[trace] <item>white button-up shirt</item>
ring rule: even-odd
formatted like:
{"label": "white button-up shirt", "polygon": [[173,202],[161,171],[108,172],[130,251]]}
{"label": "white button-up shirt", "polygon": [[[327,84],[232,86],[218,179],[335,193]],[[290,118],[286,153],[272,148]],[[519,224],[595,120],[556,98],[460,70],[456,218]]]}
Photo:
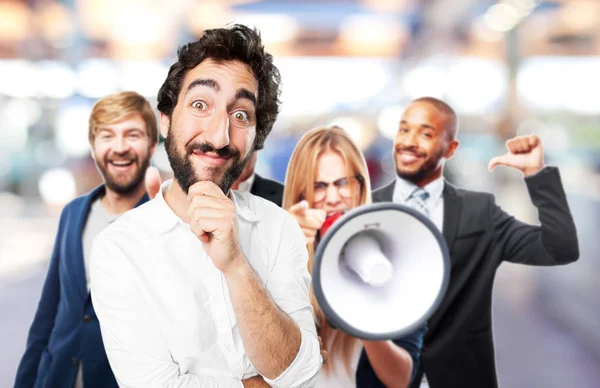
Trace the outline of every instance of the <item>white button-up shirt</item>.
{"label": "white button-up shirt", "polygon": [[[100,324],[104,345],[112,369],[120,387],[243,387],[242,380],[258,374],[246,354],[224,277],[205,252],[200,241],[166,203],[162,193],[173,181],[166,181],[155,199],[126,213],[97,236],[93,243],[91,263],[91,296]],[[251,194],[231,191],[238,217],[240,245],[246,258],[264,283],[274,302],[296,322],[301,332],[301,346],[292,364],[276,379],[263,378],[273,387],[312,387],[322,362],[308,289],[310,281],[307,265],[308,258],[304,236],[297,223],[288,213],[275,205]]]}

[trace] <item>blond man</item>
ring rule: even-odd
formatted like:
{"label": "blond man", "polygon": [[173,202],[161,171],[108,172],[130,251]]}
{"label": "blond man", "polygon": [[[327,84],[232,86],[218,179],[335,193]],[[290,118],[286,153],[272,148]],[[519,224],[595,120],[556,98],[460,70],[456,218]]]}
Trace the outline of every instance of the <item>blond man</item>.
{"label": "blond man", "polygon": [[156,116],[147,100],[135,92],[122,92],[102,98],[94,105],[89,122],[89,140],[92,156],[104,182],[90,192],[73,200],[63,208],[48,271],[36,313],[28,335],[26,349],[19,366],[14,387],[78,387],[93,388],[119,387],[109,365],[102,340],[99,325],[90,296],[89,287],[89,259],[92,242],[96,235],[125,212],[147,201],[148,197],[144,183],[144,177],[156,148],[158,137]]}

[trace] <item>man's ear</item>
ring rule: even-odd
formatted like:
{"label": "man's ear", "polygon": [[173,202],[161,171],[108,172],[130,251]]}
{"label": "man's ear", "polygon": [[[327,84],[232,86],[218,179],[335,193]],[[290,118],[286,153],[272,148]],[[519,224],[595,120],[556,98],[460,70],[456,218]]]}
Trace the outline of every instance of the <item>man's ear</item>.
{"label": "man's ear", "polygon": [[451,140],[444,155],[445,160],[446,159],[450,159],[454,154],[457,149],[458,149],[459,145],[459,141],[455,139]]}
{"label": "man's ear", "polygon": [[160,132],[162,136],[166,139],[167,137],[170,125],[170,117],[165,114],[161,112],[160,115]]}

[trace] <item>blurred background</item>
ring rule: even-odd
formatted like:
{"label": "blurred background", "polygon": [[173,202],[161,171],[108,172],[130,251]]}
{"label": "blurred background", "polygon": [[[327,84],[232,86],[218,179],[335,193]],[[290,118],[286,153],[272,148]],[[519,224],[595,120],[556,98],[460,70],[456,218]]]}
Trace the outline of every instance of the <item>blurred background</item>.
{"label": "blurred background", "polygon": [[[366,155],[374,189],[393,179],[392,142],[403,109],[412,98],[431,96],[442,98],[455,108],[460,118],[460,148],[445,170],[447,180],[465,188],[494,192],[500,205],[523,221],[537,223],[537,213],[531,204],[520,173],[503,168],[487,172],[488,159],[504,152],[504,140],[515,135],[537,133],[544,141],[546,163],[559,166],[578,229],[581,251],[580,261],[566,267],[536,268],[505,264],[500,267],[495,286],[493,314],[500,387],[600,387],[600,242],[600,0],[294,0],[276,1],[202,0],[1,0],[0,5],[0,261],[0,387],[11,387],[39,297],[61,210],[68,201],[102,183],[88,151],[87,122],[95,100],[119,90],[134,90],[144,95],[156,106],[156,94],[180,45],[197,38],[205,29],[236,22],[258,27],[281,72],[283,85],[281,113],[258,161],[257,172],[283,182],[289,156],[300,135],[316,125],[338,124],[351,133]],[[153,162],[167,179],[171,171],[161,141]]]}

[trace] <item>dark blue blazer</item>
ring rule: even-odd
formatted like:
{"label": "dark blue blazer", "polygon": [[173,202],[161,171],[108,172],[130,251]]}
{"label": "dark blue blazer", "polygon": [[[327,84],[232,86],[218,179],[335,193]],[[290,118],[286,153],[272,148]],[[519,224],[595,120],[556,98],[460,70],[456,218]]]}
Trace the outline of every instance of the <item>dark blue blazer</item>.
{"label": "dark blue blazer", "polygon": [[[83,253],[82,235],[92,202],[105,193],[105,188],[102,184],[89,193],[75,199],[65,206],[62,212],[47,275],[43,287],[41,296],[35,316],[29,332],[25,351],[18,368],[14,388],[37,387],[73,387],[80,362],[83,362],[83,380],[85,388],[101,388],[118,387],[117,383],[108,362],[103,344],[98,320],[94,311],[86,282]],[[148,201],[149,196],[145,195],[136,206]]]}

